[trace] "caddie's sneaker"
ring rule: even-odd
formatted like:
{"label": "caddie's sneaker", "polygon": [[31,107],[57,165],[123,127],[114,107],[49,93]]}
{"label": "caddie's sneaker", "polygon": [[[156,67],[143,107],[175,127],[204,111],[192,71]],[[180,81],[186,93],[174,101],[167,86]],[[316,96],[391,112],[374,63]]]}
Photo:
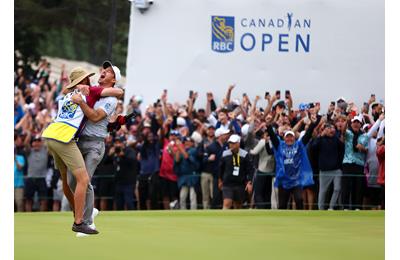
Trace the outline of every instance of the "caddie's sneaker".
{"label": "caddie's sneaker", "polygon": [[[96,228],[95,224],[94,223],[94,218],[99,214],[99,210],[97,208],[93,208],[92,217],[92,224],[89,225],[90,228],[95,230]],[[89,235],[84,233],[78,232],[77,231],[76,237],[82,237],[89,236]]]}
{"label": "caddie's sneaker", "polygon": [[72,227],[72,231],[77,232],[78,232],[91,235],[93,234],[97,234],[99,233],[96,229],[92,229],[87,225],[83,223],[79,224],[74,223]]}

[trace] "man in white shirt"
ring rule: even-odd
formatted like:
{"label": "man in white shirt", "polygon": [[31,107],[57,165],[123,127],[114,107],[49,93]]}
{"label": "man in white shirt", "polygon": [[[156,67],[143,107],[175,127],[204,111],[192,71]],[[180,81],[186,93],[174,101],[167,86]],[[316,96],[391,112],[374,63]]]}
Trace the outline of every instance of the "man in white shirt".
{"label": "man in white shirt", "polygon": [[[104,155],[105,149],[105,139],[107,135],[107,125],[111,116],[115,111],[118,100],[114,97],[105,97],[96,102],[93,109],[86,105],[79,96],[74,96],[73,101],[78,104],[79,104],[88,120],[87,121],[79,137],[78,146],[84,158],[90,181],[98,165],[101,161]],[[98,81],[100,87],[107,88],[112,88],[121,78],[120,70],[109,61],[105,61],[102,66],[100,77]],[[94,192],[93,187],[90,182],[86,194],[86,200],[84,212],[84,222],[94,229],[96,228],[93,222],[94,218],[98,213],[98,210],[94,208]],[[76,179],[69,173],[69,183],[71,187],[75,187]],[[82,234],[77,234],[77,236],[82,236]]]}

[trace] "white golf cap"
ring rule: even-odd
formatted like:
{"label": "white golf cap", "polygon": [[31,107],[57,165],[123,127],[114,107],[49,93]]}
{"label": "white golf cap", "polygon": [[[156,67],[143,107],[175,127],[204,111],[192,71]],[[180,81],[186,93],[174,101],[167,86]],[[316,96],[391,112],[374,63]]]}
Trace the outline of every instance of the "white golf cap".
{"label": "white golf cap", "polygon": [[240,142],[240,138],[241,139],[239,135],[233,134],[233,136],[232,134],[228,140],[228,143],[236,143]]}
{"label": "white golf cap", "polygon": [[221,135],[228,134],[230,132],[229,129],[226,129],[221,127],[219,128],[215,131],[215,137],[217,138],[221,136]]}
{"label": "white golf cap", "polygon": [[353,117],[353,119],[351,119],[352,124],[354,121],[359,121],[362,125],[363,121],[363,116],[362,115],[358,115],[358,116]]}
{"label": "white golf cap", "polygon": [[291,135],[295,136],[295,133],[293,131],[289,130],[285,132],[284,137],[288,136],[286,135]]}
{"label": "white golf cap", "polygon": [[338,99],[337,97],[337,102],[339,102],[341,100],[345,102],[346,102],[345,98],[343,97],[339,97]]}
{"label": "white golf cap", "polygon": [[197,144],[201,143],[202,142],[202,138],[201,134],[196,131],[194,131],[191,136],[192,140]]}
{"label": "white golf cap", "polygon": [[182,117],[178,117],[177,120],[177,125],[180,126],[186,126],[186,120]]}
{"label": "white golf cap", "polygon": [[103,66],[104,70],[105,69],[109,67],[112,67],[112,69],[115,75],[116,84],[121,80],[121,76],[120,69],[116,66],[115,66],[109,61],[104,61],[102,66]]}

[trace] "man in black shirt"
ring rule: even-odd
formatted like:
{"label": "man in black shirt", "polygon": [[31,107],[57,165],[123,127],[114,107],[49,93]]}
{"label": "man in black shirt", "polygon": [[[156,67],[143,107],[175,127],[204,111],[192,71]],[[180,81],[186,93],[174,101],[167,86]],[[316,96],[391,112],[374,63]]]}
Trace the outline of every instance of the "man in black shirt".
{"label": "man in black shirt", "polygon": [[252,192],[252,188],[253,169],[251,160],[248,153],[244,150],[240,148],[240,137],[237,135],[231,135],[228,141],[230,150],[224,151],[221,161],[218,183],[219,188],[222,189],[223,195],[223,209],[230,209],[232,206],[236,209],[241,208],[244,197],[246,191],[250,193]]}
{"label": "man in black shirt", "polygon": [[212,184],[213,188],[211,194],[211,207],[214,209],[221,208],[222,202],[222,195],[220,190],[218,187],[218,183],[219,163],[222,156],[223,152],[226,148],[225,144],[229,137],[230,132],[228,129],[218,128],[215,132],[216,141],[215,139],[206,149],[203,158],[204,168],[202,172],[211,173],[213,177],[213,182]]}
{"label": "man in black shirt", "polygon": [[344,152],[343,134],[340,139],[336,134],[335,128],[331,123],[326,123],[320,136],[311,143],[311,147],[317,156],[320,173],[319,177],[320,185],[318,200],[318,206],[320,210],[325,209],[325,199],[330,185],[333,181],[334,186],[333,193],[329,205],[329,209],[332,210],[336,205],[341,189],[341,181],[342,173],[341,169]]}
{"label": "man in black shirt", "polygon": [[115,198],[117,210],[123,210],[125,204],[128,211],[135,209],[134,200],[134,190],[136,182],[136,178],[139,168],[138,163],[136,159],[136,152],[131,148],[124,145],[125,138],[121,137],[117,137],[115,141],[115,146],[110,149],[110,155],[114,155],[114,164],[116,168],[115,183]]}
{"label": "man in black shirt", "polygon": [[103,158],[99,164],[94,174],[97,178],[97,186],[95,192],[100,199],[100,210],[112,210],[113,206],[113,197],[115,192],[114,183],[115,172],[116,168],[113,161],[115,157],[109,152],[112,147],[112,137],[111,135],[106,138],[105,145],[105,153]]}

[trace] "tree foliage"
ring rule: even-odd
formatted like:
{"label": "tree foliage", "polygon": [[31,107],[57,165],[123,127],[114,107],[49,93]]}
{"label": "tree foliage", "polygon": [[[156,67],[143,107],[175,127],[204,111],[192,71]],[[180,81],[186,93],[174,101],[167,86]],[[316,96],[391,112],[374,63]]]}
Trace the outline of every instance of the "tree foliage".
{"label": "tree foliage", "polygon": [[[52,56],[76,60],[84,60],[94,64],[99,64],[106,59],[110,59],[124,71],[126,62],[130,8],[130,2],[125,0],[15,0],[14,17],[14,33],[15,37],[14,41],[15,51],[21,54],[23,60],[28,63],[37,62],[42,55]],[[114,3],[115,8],[112,8]]]}

